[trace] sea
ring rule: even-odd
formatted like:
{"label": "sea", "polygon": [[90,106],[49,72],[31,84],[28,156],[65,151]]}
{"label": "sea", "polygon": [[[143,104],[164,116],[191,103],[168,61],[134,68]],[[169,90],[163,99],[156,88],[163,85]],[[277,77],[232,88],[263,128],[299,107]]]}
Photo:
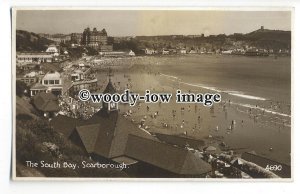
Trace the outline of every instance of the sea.
{"label": "sea", "polygon": [[[193,91],[202,90],[204,89],[212,93],[220,93],[222,96],[222,101],[233,105],[237,111],[229,117],[230,120],[238,120],[237,130],[233,133],[229,135],[223,134],[225,138],[224,140],[234,147],[246,147],[257,152],[271,159],[290,164],[291,158],[292,111],[291,96],[292,90],[291,83],[291,57],[255,57],[224,55],[184,55],[186,56],[167,57],[163,57],[155,63],[159,69],[160,75],[183,86],[189,86]],[[249,116],[248,123],[241,124],[240,121],[244,114]],[[213,122],[223,124],[226,120],[215,118]],[[258,115],[258,122],[255,121],[254,115]],[[250,111],[255,114],[249,115]]]}
{"label": "sea", "polygon": [[[228,97],[233,99],[242,106],[256,108],[282,116],[291,117],[291,57],[285,57],[276,58],[272,57],[253,57],[225,55],[196,55],[192,56],[173,57],[165,58],[160,62],[159,69],[162,76],[168,77],[183,84],[206,89],[228,95]],[[268,102],[273,107],[268,107],[264,102]],[[275,106],[278,104],[282,105],[280,108]],[[272,110],[276,107],[278,110]]]}

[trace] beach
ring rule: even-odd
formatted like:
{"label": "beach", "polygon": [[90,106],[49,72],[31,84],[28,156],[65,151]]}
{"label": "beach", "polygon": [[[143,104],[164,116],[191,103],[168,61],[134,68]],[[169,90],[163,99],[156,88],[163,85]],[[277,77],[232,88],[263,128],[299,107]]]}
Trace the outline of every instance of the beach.
{"label": "beach", "polygon": [[111,78],[112,82],[119,92],[123,92],[127,88],[134,92],[144,96],[146,88],[153,92],[167,92],[175,95],[178,88],[185,92],[202,93],[219,93],[223,96],[221,102],[211,107],[206,107],[201,104],[191,103],[184,104],[175,102],[175,98],[172,98],[170,103],[163,104],[157,103],[153,104],[141,103],[132,107],[123,104],[119,105],[121,113],[138,125],[142,124],[141,128],[152,133],[157,133],[188,136],[205,142],[204,146],[213,145],[224,149],[224,145],[238,153],[242,153],[246,151],[253,151],[270,159],[290,165],[291,158],[290,154],[291,150],[291,85],[290,78],[291,62],[289,57],[281,57],[277,59],[270,57],[257,57],[210,55],[191,55],[187,56],[174,56],[140,57],[104,60],[99,64],[95,65],[100,93],[108,83],[108,68],[112,69],[113,74]]}

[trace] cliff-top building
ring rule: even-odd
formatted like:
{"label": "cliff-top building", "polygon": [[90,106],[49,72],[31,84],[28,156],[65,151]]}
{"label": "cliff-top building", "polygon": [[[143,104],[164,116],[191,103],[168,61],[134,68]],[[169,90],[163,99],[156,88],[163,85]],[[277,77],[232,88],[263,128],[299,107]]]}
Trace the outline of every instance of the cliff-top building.
{"label": "cliff-top building", "polygon": [[103,29],[100,31],[99,31],[95,28],[92,29],[94,30],[90,30],[90,28],[86,28],[83,33],[82,36],[82,44],[86,46],[90,47],[102,52],[109,52],[113,50],[112,45],[109,45],[107,39],[108,41],[107,33],[105,29]]}

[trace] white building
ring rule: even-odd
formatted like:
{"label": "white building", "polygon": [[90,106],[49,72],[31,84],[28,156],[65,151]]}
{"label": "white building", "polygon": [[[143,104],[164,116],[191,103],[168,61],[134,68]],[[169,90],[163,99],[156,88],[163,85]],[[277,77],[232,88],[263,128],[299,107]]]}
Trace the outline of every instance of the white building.
{"label": "white building", "polygon": [[71,80],[74,81],[79,81],[84,79],[84,72],[82,71],[83,70],[78,69],[74,70],[74,71],[71,75]]}
{"label": "white building", "polygon": [[46,51],[48,53],[52,53],[52,54],[56,53],[60,53],[59,52],[58,48],[54,45],[49,45],[49,46]]}
{"label": "white building", "polygon": [[187,53],[186,49],[179,49],[179,54],[187,54]]}
{"label": "white building", "polygon": [[220,53],[225,54],[232,54],[233,51],[231,50],[225,50],[227,51],[223,51]]}
{"label": "white building", "polygon": [[162,52],[163,55],[167,55],[170,54],[170,51],[168,50],[163,49]]}
{"label": "white building", "polygon": [[147,55],[151,55],[155,54],[155,53],[154,49],[150,49],[146,48],[145,51],[146,56]]}
{"label": "white building", "polygon": [[38,64],[46,62],[51,63],[53,60],[53,55],[48,53],[39,53],[33,52],[35,53],[17,53],[17,63],[36,63]]}
{"label": "white building", "polygon": [[189,54],[196,54],[198,52],[195,50],[190,50]]}
{"label": "white building", "polygon": [[131,49],[128,54],[130,56],[135,56],[135,54]]}
{"label": "white building", "polygon": [[31,96],[33,96],[42,91],[49,92],[51,92],[58,95],[62,94],[62,88],[63,90],[62,83],[62,79],[60,73],[56,72],[49,72],[42,78],[41,83],[37,83],[33,86],[31,87],[30,91]]}

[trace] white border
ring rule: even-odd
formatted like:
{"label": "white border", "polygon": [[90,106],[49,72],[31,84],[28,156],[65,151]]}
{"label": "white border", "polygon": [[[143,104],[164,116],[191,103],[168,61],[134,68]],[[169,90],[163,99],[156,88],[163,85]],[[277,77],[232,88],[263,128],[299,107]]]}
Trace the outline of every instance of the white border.
{"label": "white border", "polygon": [[[136,183],[130,182],[101,182],[97,181],[83,182],[58,182],[54,183],[48,182],[11,182],[10,178],[11,166],[11,131],[12,127],[11,96],[6,94],[11,94],[10,75],[11,69],[10,40],[11,34],[10,13],[9,9],[13,6],[117,6],[157,6],[164,7],[170,5],[177,7],[187,6],[268,6],[291,6],[295,7],[294,20],[293,42],[294,62],[295,66],[292,66],[292,78],[294,78],[292,85],[299,85],[300,69],[296,64],[300,64],[298,55],[300,42],[295,34],[299,34],[300,13],[298,13],[300,9],[300,3],[295,0],[286,1],[282,0],[254,0],[250,1],[234,0],[211,0],[206,2],[194,0],[185,1],[175,0],[164,0],[166,1],[154,0],[150,1],[144,0],[129,0],[125,1],[121,0],[100,1],[86,0],[45,0],[41,1],[33,0],[13,0],[9,1],[0,1],[0,15],[1,19],[0,42],[1,76],[0,75],[1,90],[2,94],[0,104],[1,109],[0,114],[1,129],[0,140],[1,153],[0,160],[0,177],[1,193],[41,193],[45,194],[50,193],[80,193],[84,192],[89,193],[152,193],[182,193],[186,192],[191,193],[203,193],[207,192],[212,193],[247,193],[299,193],[299,176],[300,172],[297,166],[300,162],[299,155],[299,141],[294,142],[295,149],[291,148],[294,156],[293,160],[295,165],[293,170],[295,179],[293,183],[280,183],[260,182],[254,184],[250,182],[241,182],[241,184],[225,182],[221,183],[202,182],[198,183],[184,182],[171,183],[149,182],[141,182]],[[291,118],[295,129],[299,128],[299,114],[300,106],[298,101],[294,101],[292,111],[295,118]],[[299,90],[295,86],[292,96],[296,99],[300,98]],[[299,138],[299,133],[296,129],[293,134],[292,140]]]}

